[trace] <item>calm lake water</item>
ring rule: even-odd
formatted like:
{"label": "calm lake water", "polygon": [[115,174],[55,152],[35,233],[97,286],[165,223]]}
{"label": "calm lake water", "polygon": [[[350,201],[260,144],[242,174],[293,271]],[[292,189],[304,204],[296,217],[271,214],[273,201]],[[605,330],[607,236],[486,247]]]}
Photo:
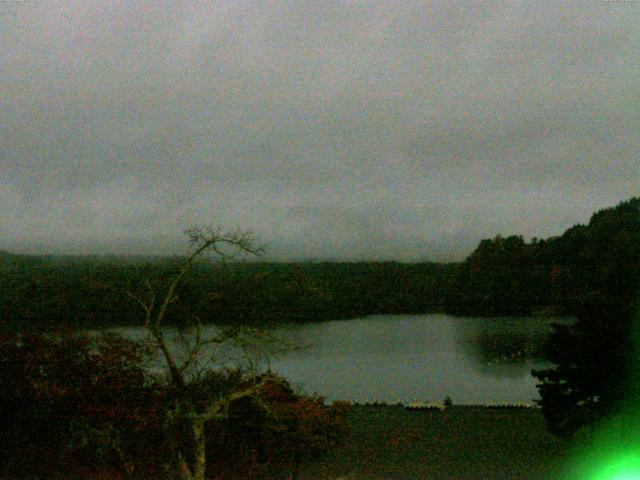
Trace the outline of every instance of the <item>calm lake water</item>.
{"label": "calm lake water", "polygon": [[[300,347],[283,353],[270,353],[268,361],[272,370],[281,374],[304,392],[322,394],[328,401],[339,399],[366,401],[440,401],[449,395],[455,404],[531,403],[538,395],[535,387],[537,380],[530,375],[531,370],[549,365],[540,360],[539,350],[549,332],[551,321],[569,323],[570,319],[512,318],[459,318],[441,314],[423,315],[380,315],[348,320],[319,322],[278,328],[272,332],[282,342]],[[222,346],[216,356],[220,363],[238,361],[247,358],[228,346]],[[129,338],[140,338],[143,330],[136,328],[115,329]],[[208,326],[205,331],[214,332],[216,327]]]}

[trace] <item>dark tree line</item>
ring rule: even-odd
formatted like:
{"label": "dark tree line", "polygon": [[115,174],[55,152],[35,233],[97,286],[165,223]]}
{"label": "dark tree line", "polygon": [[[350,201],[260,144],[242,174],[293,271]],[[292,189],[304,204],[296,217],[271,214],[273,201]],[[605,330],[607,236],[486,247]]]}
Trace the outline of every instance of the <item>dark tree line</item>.
{"label": "dark tree line", "polygon": [[543,240],[535,239],[527,243],[521,236],[497,237],[490,240],[483,240],[472,254],[456,268],[446,288],[445,310],[460,315],[529,315],[538,311],[553,311],[573,315],[579,314],[589,305],[595,305],[607,301],[628,303],[633,292],[627,287],[637,281],[640,262],[640,221],[638,214],[639,199],[635,198],[594,214],[588,225],[577,225],[567,230],[563,235]]}
{"label": "dark tree line", "polygon": [[[453,314],[474,316],[527,315],[542,313],[578,314],[584,306],[615,298],[626,303],[630,294],[626,288],[638,275],[638,199],[632,199],[615,207],[594,213],[588,225],[576,225],[560,236],[527,242],[518,235],[483,240],[464,262],[457,264],[378,262],[306,263],[196,263],[178,291],[183,301],[171,311],[167,321],[172,324],[196,315],[204,322],[234,323],[327,320],[375,314],[448,312]],[[181,261],[159,257],[150,259],[110,257],[38,257],[0,253],[0,312],[7,325],[89,326],[137,324],[135,302],[122,298],[123,292],[139,288],[142,277],[160,286],[173,273]]]}
{"label": "dark tree line", "polygon": [[[180,323],[182,319],[197,317],[203,322],[227,323],[298,322],[356,317],[369,314],[434,312],[442,310],[446,279],[454,266],[429,263],[407,264],[393,262],[365,263],[271,263],[264,262],[219,263],[204,261],[195,264],[178,289],[179,302],[168,313],[167,323]],[[0,310],[5,324],[16,328],[27,325],[54,328],[64,325],[73,327],[92,326],[137,325],[139,320],[136,302],[125,296],[124,292],[145,288],[141,279],[149,280],[154,286],[160,286],[175,272],[180,259],[136,259],[128,261],[116,258],[55,258],[5,255],[0,257]]]}
{"label": "dark tree line", "polygon": [[581,277],[579,267],[572,276],[585,284],[584,290],[576,294],[572,311],[577,319],[573,325],[567,326],[556,325],[547,349],[548,358],[557,365],[553,368],[532,373],[541,381],[539,388],[542,399],[541,404],[549,428],[558,435],[571,436],[584,427],[618,415],[626,415],[636,410],[639,401],[638,374],[640,311],[640,200],[636,198],[594,214],[588,226],[575,228],[569,232],[570,243],[563,252],[586,271],[585,277]]}

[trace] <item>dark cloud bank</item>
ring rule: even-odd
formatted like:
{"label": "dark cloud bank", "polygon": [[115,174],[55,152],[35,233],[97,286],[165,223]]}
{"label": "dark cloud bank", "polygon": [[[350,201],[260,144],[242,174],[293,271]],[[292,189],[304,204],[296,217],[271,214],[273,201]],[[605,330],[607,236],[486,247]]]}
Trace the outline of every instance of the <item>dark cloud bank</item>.
{"label": "dark cloud bank", "polygon": [[350,1],[88,2],[33,1],[0,3],[0,229],[0,248],[29,253],[172,253],[185,248],[180,232],[191,223],[213,223],[250,228],[271,245],[271,258],[450,260],[466,256],[481,238],[518,233],[528,237],[557,235],[575,223],[586,222],[592,212],[637,194],[640,175],[640,67],[640,3],[605,1],[412,2]]}

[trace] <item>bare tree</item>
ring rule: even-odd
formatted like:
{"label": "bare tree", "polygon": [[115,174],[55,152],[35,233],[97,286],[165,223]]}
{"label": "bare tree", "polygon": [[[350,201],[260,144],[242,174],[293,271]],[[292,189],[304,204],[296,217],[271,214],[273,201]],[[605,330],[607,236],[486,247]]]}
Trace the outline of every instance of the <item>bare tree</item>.
{"label": "bare tree", "polygon": [[[163,324],[170,306],[178,299],[176,290],[197,259],[207,253],[213,253],[220,258],[234,258],[239,255],[261,256],[266,248],[259,244],[251,232],[239,230],[228,232],[219,227],[206,227],[194,226],[184,231],[191,242],[191,251],[181,262],[175,274],[170,278],[163,294],[159,295],[148,279],[144,281],[146,291],[141,294],[128,293],[140,306],[144,312],[144,324],[150,336],[152,345],[161,352],[168,372],[168,382],[176,393],[175,405],[167,412],[168,423],[185,422],[189,425],[193,443],[193,451],[189,452],[182,451],[180,445],[175,445],[178,475],[183,480],[205,480],[206,449],[205,426],[207,422],[218,419],[227,418],[230,404],[245,397],[252,397],[267,411],[267,406],[259,399],[259,393],[266,381],[277,381],[272,377],[266,376],[258,383],[254,369],[249,385],[213,399],[203,406],[188,401],[188,388],[190,380],[186,372],[196,363],[203,350],[214,344],[220,344],[230,339],[234,334],[224,330],[208,338],[203,338],[201,322],[196,317],[193,332],[193,340],[190,344],[186,357],[179,361],[173,354],[163,329]],[[249,342],[246,337],[247,330],[238,329],[243,335],[240,343],[248,348]]]}
{"label": "bare tree", "polygon": [[234,328],[229,333],[232,343],[242,354],[242,358],[249,374],[254,381],[264,365],[267,367],[267,371],[271,372],[271,357],[282,353],[305,349],[309,346],[300,342],[295,342],[288,340],[276,335],[268,328],[257,326],[240,325]]}

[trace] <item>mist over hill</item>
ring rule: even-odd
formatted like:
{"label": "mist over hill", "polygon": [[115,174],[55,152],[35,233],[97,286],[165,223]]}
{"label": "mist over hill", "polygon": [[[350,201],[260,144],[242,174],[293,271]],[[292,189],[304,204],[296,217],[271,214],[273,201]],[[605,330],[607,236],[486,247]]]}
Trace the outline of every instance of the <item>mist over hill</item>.
{"label": "mist over hill", "polygon": [[[527,242],[520,236],[496,237],[482,241],[464,261],[459,263],[416,262],[273,262],[264,260],[220,263],[212,257],[199,261],[179,287],[181,301],[171,309],[168,320],[177,324],[195,317],[212,322],[276,322],[350,318],[369,314],[445,312],[470,316],[527,315],[540,312],[574,314],[582,305],[631,290],[622,287],[636,280],[640,271],[640,199],[633,198],[616,206],[595,212],[587,225],[575,225],[559,236]],[[146,279],[160,292],[183,259],[179,256],[88,256],[22,255],[0,252],[0,313],[10,324],[85,325],[137,324],[140,320],[138,305],[125,293],[140,290]]]}

